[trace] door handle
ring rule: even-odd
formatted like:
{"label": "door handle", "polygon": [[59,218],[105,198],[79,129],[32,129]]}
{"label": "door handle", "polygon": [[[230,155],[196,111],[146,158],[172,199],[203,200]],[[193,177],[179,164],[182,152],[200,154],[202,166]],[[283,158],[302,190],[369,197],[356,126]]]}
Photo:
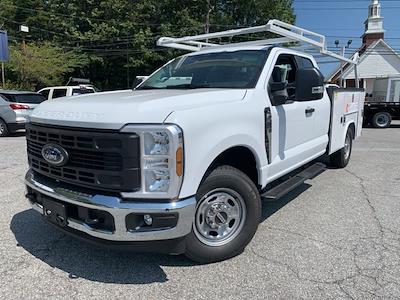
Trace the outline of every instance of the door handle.
{"label": "door handle", "polygon": [[315,112],[315,109],[313,108],[307,108],[305,111],[306,114],[311,114]]}

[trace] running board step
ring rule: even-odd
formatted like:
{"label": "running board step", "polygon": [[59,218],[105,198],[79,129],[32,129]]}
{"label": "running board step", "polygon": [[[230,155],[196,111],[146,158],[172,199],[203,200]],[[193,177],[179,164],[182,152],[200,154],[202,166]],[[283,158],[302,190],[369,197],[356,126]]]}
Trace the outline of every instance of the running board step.
{"label": "running board step", "polygon": [[290,178],[289,179],[261,195],[262,198],[272,201],[277,200],[290,192],[304,183],[307,179],[312,179],[321,173],[326,170],[326,165],[319,163],[315,163],[298,174]]}

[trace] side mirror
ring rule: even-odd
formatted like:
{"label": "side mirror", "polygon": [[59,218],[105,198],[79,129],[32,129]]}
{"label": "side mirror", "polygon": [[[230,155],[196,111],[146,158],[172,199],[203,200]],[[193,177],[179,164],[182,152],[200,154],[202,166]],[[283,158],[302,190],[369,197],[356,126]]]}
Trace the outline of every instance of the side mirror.
{"label": "side mirror", "polygon": [[271,99],[272,103],[276,106],[285,104],[287,101],[289,97],[288,98],[287,87],[287,83],[285,82],[270,82],[269,85]]}
{"label": "side mirror", "polygon": [[270,85],[270,91],[273,92],[282,91],[286,89],[287,85],[287,83],[285,82],[271,82]]}
{"label": "side mirror", "polygon": [[133,89],[135,88],[145,80],[149,77],[147,76],[136,76],[136,77],[133,83]]}
{"label": "side mirror", "polygon": [[314,68],[306,68],[302,69],[298,69],[296,73],[296,88],[295,93],[296,93],[295,97],[296,101],[305,101],[318,100],[323,98],[324,92],[324,78],[322,74],[318,69]]}

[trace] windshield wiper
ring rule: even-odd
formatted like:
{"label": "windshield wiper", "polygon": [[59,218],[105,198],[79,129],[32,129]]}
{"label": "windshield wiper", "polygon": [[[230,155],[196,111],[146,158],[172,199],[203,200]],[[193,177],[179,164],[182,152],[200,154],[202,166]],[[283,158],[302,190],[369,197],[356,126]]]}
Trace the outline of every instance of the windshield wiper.
{"label": "windshield wiper", "polygon": [[212,87],[208,84],[197,85],[189,84],[182,84],[178,85],[173,85],[167,86],[164,88],[169,89],[196,89],[204,88],[208,88]]}
{"label": "windshield wiper", "polygon": [[144,90],[159,89],[163,89],[163,88],[151,86],[142,86],[144,87],[139,87],[135,89],[138,90]]}

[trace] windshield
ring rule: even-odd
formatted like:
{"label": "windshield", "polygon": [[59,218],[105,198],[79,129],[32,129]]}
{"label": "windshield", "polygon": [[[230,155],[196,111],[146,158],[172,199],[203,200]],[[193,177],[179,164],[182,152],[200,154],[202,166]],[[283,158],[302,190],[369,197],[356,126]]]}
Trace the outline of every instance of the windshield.
{"label": "windshield", "polygon": [[33,104],[39,104],[47,99],[42,95],[40,94],[3,94],[4,97],[10,102],[18,103]]}
{"label": "windshield", "polygon": [[141,85],[136,89],[176,89],[181,88],[185,89],[198,88],[254,88],[265,62],[267,55],[267,50],[240,50],[242,51],[210,53],[179,57],[163,67],[150,77]]}

